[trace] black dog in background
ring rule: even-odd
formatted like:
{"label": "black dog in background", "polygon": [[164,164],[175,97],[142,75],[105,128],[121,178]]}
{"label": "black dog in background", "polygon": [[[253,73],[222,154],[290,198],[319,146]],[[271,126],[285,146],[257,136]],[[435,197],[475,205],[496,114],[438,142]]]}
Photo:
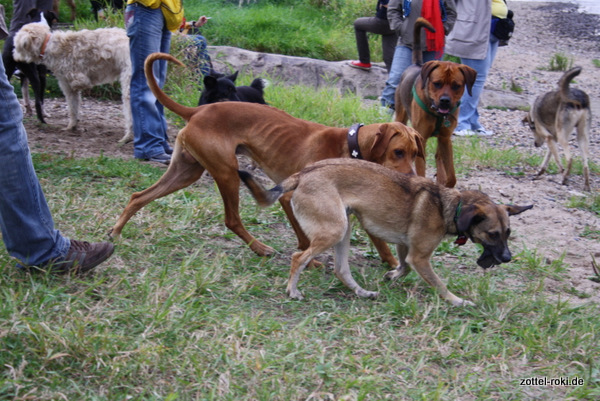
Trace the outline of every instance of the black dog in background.
{"label": "black dog in background", "polygon": [[[21,72],[17,76],[20,78],[23,96],[27,112],[31,112],[31,108],[29,104],[29,96],[28,85],[31,84],[35,98],[35,106],[37,118],[40,122],[45,123],[43,109],[43,99],[46,86],[46,77],[48,70],[44,65],[31,63],[16,62],[13,57],[14,42],[14,34],[10,34],[5,40],[2,55],[2,57],[8,79],[10,79],[17,69]],[[33,8],[26,14],[32,22],[38,22],[42,20],[42,15],[51,28],[54,23],[58,22],[58,18],[54,12],[50,11],[43,11]]]}
{"label": "black dog in background", "polygon": [[262,104],[266,104],[264,97],[264,90],[267,84],[266,80],[258,78],[254,79],[250,86],[236,86],[235,83],[238,73],[237,71],[229,76],[223,76],[222,74],[214,75],[206,75],[203,80],[204,85],[204,89],[201,94],[198,105],[210,104],[222,101],[237,101],[257,103]]}

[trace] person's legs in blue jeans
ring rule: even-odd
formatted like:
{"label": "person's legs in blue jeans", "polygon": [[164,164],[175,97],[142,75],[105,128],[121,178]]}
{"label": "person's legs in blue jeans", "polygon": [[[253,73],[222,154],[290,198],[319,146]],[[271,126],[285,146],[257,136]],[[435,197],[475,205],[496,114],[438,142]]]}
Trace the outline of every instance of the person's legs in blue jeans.
{"label": "person's legs in blue jeans", "polygon": [[481,60],[461,58],[461,63],[475,69],[477,76],[470,95],[465,91],[461,99],[461,103],[457,128],[455,131],[470,130],[476,131],[483,128],[479,121],[479,114],[477,109],[486,79],[498,49],[498,41],[493,34],[490,38],[488,52],[485,59]]}
{"label": "person's legs in blue jeans", "polygon": [[[395,107],[395,101],[394,99],[396,88],[404,71],[412,64],[412,49],[405,46],[397,46],[395,52],[390,72],[381,96],[381,106],[393,108]],[[436,52],[430,51],[425,51],[423,54],[423,63],[433,60],[440,58],[436,56]]]}
{"label": "person's legs in blue jeans", "polygon": [[[162,106],[156,99],[148,87],[144,73],[144,63],[147,56],[154,52],[169,52],[171,34],[166,28],[161,9],[151,9],[138,3],[127,5],[125,18],[127,33],[130,39],[130,53],[132,64],[132,77],[130,95],[133,120],[134,140],[134,157],[141,159],[148,159],[165,153],[169,146],[167,142],[167,125]],[[154,63],[154,74],[160,87],[164,85],[166,77],[167,65],[166,61],[161,60]]]}
{"label": "person's legs in blue jeans", "polygon": [[0,175],[0,223],[2,238],[8,253],[26,265],[39,265],[53,259],[62,257],[66,255],[70,245],[69,239],[62,236],[58,230],[54,228],[54,223],[34,169],[27,141],[27,136],[22,121],[22,111],[13,89],[6,78],[4,66],[0,62],[0,102],[3,106],[0,115],[0,167],[3,171]]}
{"label": "person's legs in blue jeans", "polygon": [[33,166],[25,129],[22,122],[23,114],[13,88],[8,81],[2,60],[0,62],[0,103],[3,107],[0,117],[0,181],[0,227],[2,234],[2,239],[9,254],[20,262],[19,267],[34,266],[42,270],[48,270],[53,273],[83,273],[93,268],[111,256],[115,246],[110,242],[92,243],[68,239],[55,229],[53,219]]}

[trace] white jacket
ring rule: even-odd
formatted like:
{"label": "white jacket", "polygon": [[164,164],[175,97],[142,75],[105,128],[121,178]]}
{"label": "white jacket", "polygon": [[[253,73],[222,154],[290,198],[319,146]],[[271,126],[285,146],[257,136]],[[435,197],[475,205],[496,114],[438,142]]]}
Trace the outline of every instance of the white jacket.
{"label": "white jacket", "polygon": [[453,29],[446,38],[445,53],[457,57],[481,60],[486,58],[487,53],[489,46],[491,23],[491,0],[455,0],[457,12],[457,18]]}

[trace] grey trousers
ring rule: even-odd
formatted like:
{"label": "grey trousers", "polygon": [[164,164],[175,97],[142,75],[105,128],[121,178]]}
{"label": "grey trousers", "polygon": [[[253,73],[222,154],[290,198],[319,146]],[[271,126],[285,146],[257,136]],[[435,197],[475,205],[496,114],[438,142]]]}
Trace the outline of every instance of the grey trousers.
{"label": "grey trousers", "polygon": [[391,30],[387,20],[375,17],[363,17],[355,20],[354,25],[359,61],[362,63],[370,63],[370,52],[367,33],[372,33],[382,35],[382,49],[384,62],[389,73],[391,66],[398,37],[395,31]]}

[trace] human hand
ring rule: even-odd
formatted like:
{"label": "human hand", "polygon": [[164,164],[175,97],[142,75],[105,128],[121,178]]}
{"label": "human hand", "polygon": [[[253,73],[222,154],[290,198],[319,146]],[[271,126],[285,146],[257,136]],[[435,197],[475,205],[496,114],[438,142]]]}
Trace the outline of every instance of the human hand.
{"label": "human hand", "polygon": [[211,17],[202,16],[200,17],[199,17],[195,24],[196,27],[200,27],[204,25],[210,18]]}

